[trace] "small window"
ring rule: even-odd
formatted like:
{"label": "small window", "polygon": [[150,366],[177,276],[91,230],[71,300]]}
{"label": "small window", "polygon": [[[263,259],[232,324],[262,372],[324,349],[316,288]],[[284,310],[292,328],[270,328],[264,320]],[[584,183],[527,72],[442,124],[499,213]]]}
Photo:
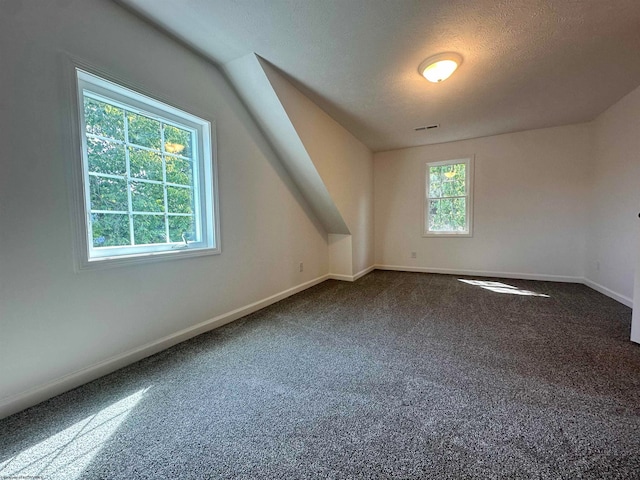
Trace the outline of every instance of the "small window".
{"label": "small window", "polygon": [[125,263],[152,256],[176,256],[219,252],[218,231],[215,215],[217,202],[211,131],[211,124],[207,121],[84,71],[77,69],[82,153],[84,212],[84,266],[116,260]]}
{"label": "small window", "polygon": [[426,191],[424,223],[424,236],[472,236],[472,196],[473,158],[465,158],[438,162],[426,163]]}

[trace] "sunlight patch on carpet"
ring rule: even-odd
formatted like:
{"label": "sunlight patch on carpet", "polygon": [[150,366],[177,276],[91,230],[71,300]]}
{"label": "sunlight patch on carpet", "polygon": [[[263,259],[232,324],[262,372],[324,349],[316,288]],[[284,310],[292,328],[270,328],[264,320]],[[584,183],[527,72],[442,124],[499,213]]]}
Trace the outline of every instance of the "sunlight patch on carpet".
{"label": "sunlight patch on carpet", "polygon": [[140,390],[129,396],[80,421],[60,432],[0,463],[0,478],[26,478],[56,480],[75,480],[81,477],[84,470],[106,442],[113,434],[127,417],[131,411],[140,401],[149,388]]}
{"label": "sunlight patch on carpet", "polygon": [[538,293],[528,290],[524,290],[517,287],[500,282],[475,280],[457,279],[461,282],[480,287],[484,289],[498,293],[516,295],[542,297],[549,298],[549,295]]}

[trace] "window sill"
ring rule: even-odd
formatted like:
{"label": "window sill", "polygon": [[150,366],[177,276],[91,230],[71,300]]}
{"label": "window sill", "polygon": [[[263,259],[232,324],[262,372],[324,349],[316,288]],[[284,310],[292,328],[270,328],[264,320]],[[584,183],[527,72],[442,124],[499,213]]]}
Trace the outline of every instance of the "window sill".
{"label": "window sill", "polygon": [[82,263],[75,270],[80,271],[98,270],[124,266],[152,263],[171,260],[220,254],[222,250],[218,247],[216,248],[203,248],[187,250],[174,250],[125,255],[110,257],[96,258],[89,260],[83,259]]}
{"label": "window sill", "polygon": [[473,237],[473,233],[451,233],[445,232],[447,233],[424,233],[423,232],[422,237],[427,238],[437,238],[441,237],[450,238],[469,238]]}

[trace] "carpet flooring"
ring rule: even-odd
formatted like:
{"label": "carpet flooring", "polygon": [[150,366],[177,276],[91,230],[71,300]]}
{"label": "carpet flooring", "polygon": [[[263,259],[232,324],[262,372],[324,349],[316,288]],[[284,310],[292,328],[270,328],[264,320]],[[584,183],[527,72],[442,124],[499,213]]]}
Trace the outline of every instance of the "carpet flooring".
{"label": "carpet flooring", "polygon": [[432,479],[640,479],[640,347],[629,341],[631,310],[583,285],[396,272],[375,271],[353,283],[327,281],[226,326],[200,336],[8,418],[0,421],[0,478],[83,479],[423,478]]}

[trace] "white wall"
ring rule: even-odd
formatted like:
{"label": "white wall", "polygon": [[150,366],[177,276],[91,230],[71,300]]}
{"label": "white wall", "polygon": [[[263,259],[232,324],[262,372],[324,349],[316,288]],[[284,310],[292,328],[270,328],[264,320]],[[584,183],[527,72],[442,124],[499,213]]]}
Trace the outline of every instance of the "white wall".
{"label": "white wall", "polygon": [[330,234],[328,235],[329,255],[329,270],[332,278],[343,280],[350,280],[353,275],[352,264],[353,255],[352,234]]}
{"label": "white wall", "polygon": [[[328,251],[326,235],[220,71],[108,0],[58,0],[27,2],[3,2],[0,29],[2,65],[0,72],[0,122],[2,172],[0,190],[0,402],[50,381],[321,276],[328,274]],[[76,140],[70,137],[68,118],[68,92],[63,80],[61,51],[69,52],[130,82],[143,85],[150,92],[171,100],[176,106],[217,122],[222,254],[218,255],[74,274],[71,242],[72,234],[65,169]],[[297,265],[303,260],[305,268],[301,274]]]}
{"label": "white wall", "polygon": [[594,123],[595,140],[593,185],[590,200],[590,210],[587,240],[586,277],[597,287],[602,287],[619,296],[629,305],[633,296],[634,275],[640,242],[638,242],[640,202],[640,86],[598,117]]}
{"label": "white wall", "polygon": [[374,264],[373,179],[373,155],[369,149],[297,89],[272,67],[268,63],[263,62],[267,74],[295,129],[352,234],[352,274],[356,275]]}
{"label": "white wall", "polygon": [[[431,270],[472,271],[530,277],[578,280],[583,276],[589,171],[592,146],[590,125],[583,124],[515,133],[463,141],[383,152],[374,155],[376,264]],[[473,238],[425,238],[421,236],[424,194],[424,170],[426,162],[457,158],[475,154],[474,206]],[[417,253],[416,259],[409,258],[412,251]]]}

